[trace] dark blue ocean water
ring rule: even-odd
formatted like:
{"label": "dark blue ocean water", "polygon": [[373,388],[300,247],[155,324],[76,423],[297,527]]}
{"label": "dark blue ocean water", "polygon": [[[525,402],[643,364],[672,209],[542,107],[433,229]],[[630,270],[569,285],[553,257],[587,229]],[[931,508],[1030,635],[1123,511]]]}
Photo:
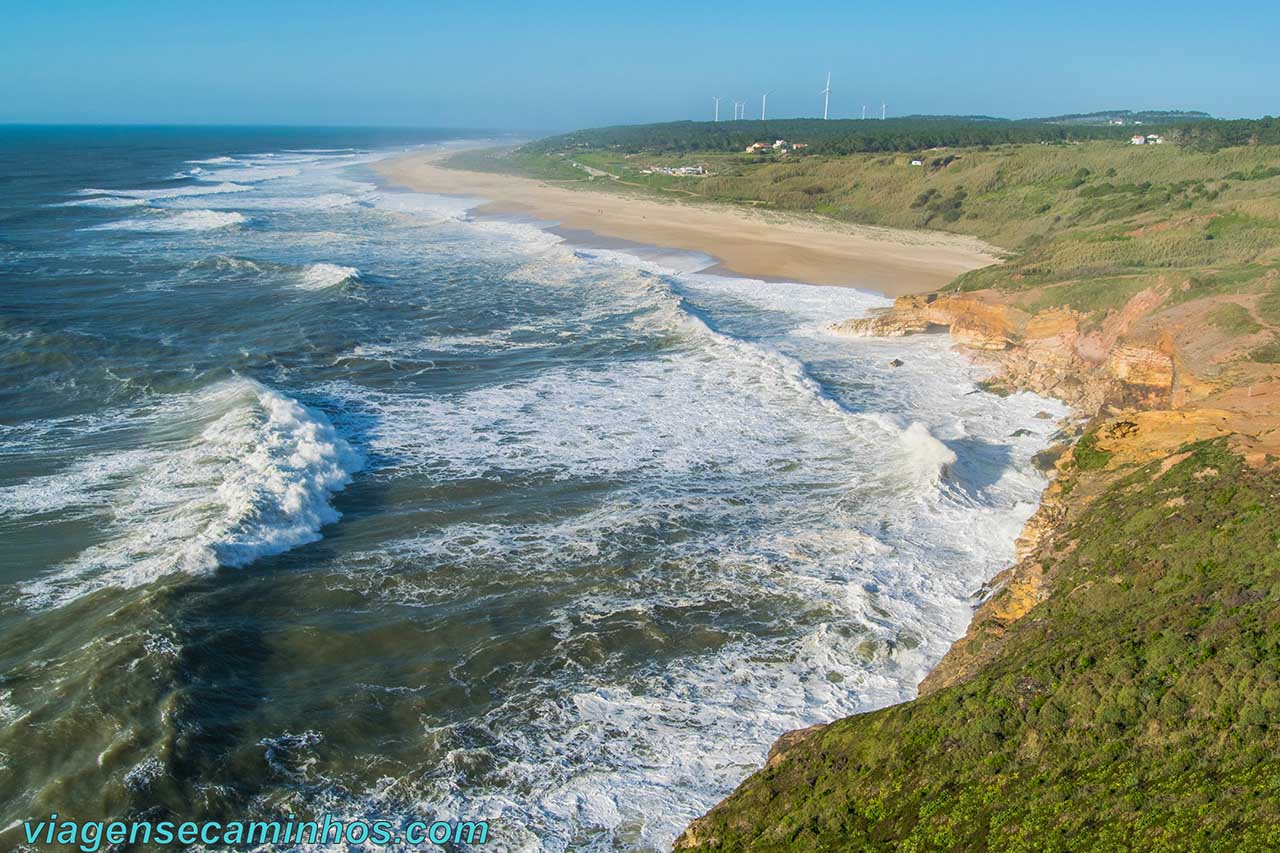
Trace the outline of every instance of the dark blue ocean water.
{"label": "dark blue ocean water", "polygon": [[365,130],[0,128],[0,820],[0,847],[16,844],[14,821],[32,816],[221,818],[313,813],[491,820],[490,849],[659,849],[752,770],[781,731],[904,699],[967,623],[973,590],[1012,559],[1012,542],[1044,484],[1029,462],[1053,428],[1033,414],[1054,405],[1026,394],[1002,399],[977,391],[978,373],[937,338],[883,341],[833,338],[825,326],[887,303],[875,293],[709,275],[692,255],[571,245],[539,223],[474,215],[477,200],[406,192],[380,182],[379,159],[453,143],[446,132]]}

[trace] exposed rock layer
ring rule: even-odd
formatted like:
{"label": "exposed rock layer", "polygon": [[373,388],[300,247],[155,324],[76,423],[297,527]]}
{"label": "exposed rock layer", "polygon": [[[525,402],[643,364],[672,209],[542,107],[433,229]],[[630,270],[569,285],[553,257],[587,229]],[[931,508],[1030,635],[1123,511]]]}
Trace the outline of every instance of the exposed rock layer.
{"label": "exposed rock layer", "polygon": [[[1047,488],[1038,510],[1026,524],[1017,542],[1017,562],[988,582],[969,629],[918,687],[922,696],[969,679],[1001,653],[1006,632],[1045,599],[1051,586],[1045,567],[1056,565],[1055,549],[1072,549],[1072,542],[1059,542],[1059,535],[1114,478],[1109,473],[1159,459],[1176,462],[1183,444],[1227,435],[1233,448],[1253,465],[1272,464],[1280,457],[1280,382],[1274,369],[1253,369],[1253,373],[1229,378],[1201,376],[1187,368],[1186,348],[1195,348],[1195,364],[1226,362],[1232,343],[1187,327],[1178,311],[1161,312],[1173,289],[1165,285],[1137,292],[1123,307],[1099,319],[1064,307],[1030,313],[992,292],[899,297],[888,311],[832,325],[835,334],[890,337],[948,331],[955,343],[996,368],[987,386],[995,390],[1029,390],[1061,399],[1076,410],[1075,434],[1088,432],[1087,460],[1077,458],[1080,446],[1063,447],[1054,464],[1058,472],[1078,471],[1086,461],[1096,474],[1074,478],[1069,495],[1058,479]],[[824,726],[816,726],[783,735],[769,753],[768,768]],[[676,850],[713,845],[700,818],[676,841]]]}

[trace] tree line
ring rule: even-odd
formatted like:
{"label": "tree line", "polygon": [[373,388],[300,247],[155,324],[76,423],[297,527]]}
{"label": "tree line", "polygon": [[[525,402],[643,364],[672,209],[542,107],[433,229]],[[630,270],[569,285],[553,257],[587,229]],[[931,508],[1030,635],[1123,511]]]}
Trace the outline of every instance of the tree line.
{"label": "tree line", "polygon": [[1136,132],[1161,134],[1174,143],[1202,150],[1239,145],[1280,143],[1280,122],[1273,118],[1242,120],[1196,120],[1165,124],[1145,123],[1137,129],[1131,125],[1075,124],[1039,119],[1018,121],[977,116],[912,116],[882,120],[851,120],[791,119],[708,122],[689,121],[605,127],[583,130],[539,140],[526,146],[527,151],[545,153],[577,150],[612,149],[624,152],[683,153],[743,151],[750,143],[780,139],[808,144],[807,153],[836,154],[916,151],[937,147],[976,147],[1009,144],[1057,144],[1093,140],[1124,140]]}

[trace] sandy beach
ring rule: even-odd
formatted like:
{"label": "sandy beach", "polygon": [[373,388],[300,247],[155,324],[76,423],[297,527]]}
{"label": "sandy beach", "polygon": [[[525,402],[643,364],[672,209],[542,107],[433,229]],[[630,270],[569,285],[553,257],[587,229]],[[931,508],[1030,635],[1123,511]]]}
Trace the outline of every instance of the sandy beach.
{"label": "sandy beach", "polygon": [[452,152],[428,152],[393,158],[376,165],[379,172],[391,185],[422,192],[471,195],[488,200],[479,213],[526,215],[558,223],[562,228],[588,231],[604,237],[704,253],[718,259],[721,270],[741,275],[829,285],[861,287],[896,296],[926,292],[940,288],[961,273],[997,262],[996,248],[972,237],[843,224],[815,217],[756,211],[724,205],[671,201],[574,188],[527,178],[446,168],[440,162]]}

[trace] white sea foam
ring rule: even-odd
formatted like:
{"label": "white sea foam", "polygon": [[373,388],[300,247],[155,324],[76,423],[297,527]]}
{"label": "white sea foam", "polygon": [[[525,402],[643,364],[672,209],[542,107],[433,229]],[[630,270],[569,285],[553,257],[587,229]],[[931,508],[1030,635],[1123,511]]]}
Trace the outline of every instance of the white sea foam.
{"label": "white sea foam", "polygon": [[209,200],[203,197],[199,202],[202,206],[225,209],[260,210],[323,211],[355,204],[360,200],[356,196],[335,192],[316,195],[249,197],[238,196],[225,199]]}
{"label": "white sea foam", "polygon": [[483,199],[474,197],[395,192],[377,193],[372,202],[376,208],[429,223],[458,222],[466,220],[469,216],[472,209],[484,203]]}
{"label": "white sea foam", "polygon": [[[189,423],[197,430],[190,438],[170,446],[114,494],[115,536],[87,550],[52,575],[28,585],[24,591],[31,604],[61,603],[103,586],[133,587],[175,572],[206,573],[220,566],[239,567],[320,538],[320,529],[340,517],[329,501],[334,493],[345,488],[362,461],[322,415],[275,391],[250,380],[238,379],[223,383],[189,402]],[[182,429],[174,423],[165,432]]]}
{"label": "white sea foam", "polygon": [[902,439],[908,455],[927,478],[933,479],[940,475],[947,467],[957,461],[956,453],[932,435],[925,425],[917,421],[914,421],[902,431]]}
{"label": "white sea foam", "polygon": [[[733,788],[782,731],[902,700],[968,622],[972,592],[1012,557],[1012,542],[1044,483],[1027,462],[1053,428],[1030,414],[1055,405],[1024,394],[1001,400],[974,391],[980,372],[961,363],[943,339],[853,340],[826,335],[825,325],[888,303],[874,294],[696,274],[696,259],[577,248],[529,223],[470,218],[475,199],[355,191],[378,211],[341,210],[292,241],[390,253],[389,271],[431,242],[443,263],[498,262],[484,295],[538,291],[567,299],[565,312],[509,316],[495,298],[493,326],[397,329],[362,341],[336,359],[443,362],[578,339],[590,355],[517,371],[496,381],[443,382],[334,380],[322,390],[346,403],[336,429],[358,438],[388,495],[417,494],[481,477],[485,490],[548,480],[592,501],[586,508],[487,513],[440,521],[429,511],[413,534],[338,555],[316,581],[364,599],[360,618],[394,627],[407,609],[428,620],[524,586],[556,601],[546,624],[555,648],[482,711],[452,725],[408,705],[393,711],[424,724],[423,738],[447,747],[420,775],[395,779],[394,788],[443,816],[501,819],[506,830],[494,849],[534,850],[667,848],[680,828]],[[354,465],[333,432],[302,439],[314,411],[274,417],[259,385],[196,406],[198,426],[144,466],[105,456],[0,497],[37,512],[39,506],[116,513],[109,538],[27,593],[59,601],[106,583],[130,585],[169,571],[205,571],[314,538]],[[278,780],[328,808],[339,785],[323,778],[322,729],[306,722],[260,744]],[[620,666],[609,653],[583,657],[620,620],[663,650],[669,625],[707,626],[726,635],[682,655]],[[258,160],[298,168],[301,174],[215,204],[252,206],[352,190],[320,172],[341,162],[293,163],[251,155],[228,164],[251,171]],[[341,800],[354,817],[380,813],[390,802],[380,781]],[[286,273],[338,287],[355,269],[315,263]],[[290,484],[298,485],[300,510],[283,519],[255,508],[283,506]],[[436,293],[407,276],[397,295],[430,304]],[[438,686],[407,681],[386,684],[386,698]],[[388,224],[432,231],[382,243]],[[537,364],[541,354],[524,352],[508,361]],[[471,684],[462,659],[452,679]]]}
{"label": "white sea foam", "polygon": [[76,199],[58,203],[54,206],[65,207],[93,207],[110,208],[133,207],[145,205],[147,201],[141,198],[110,196],[101,196],[89,198]]}
{"label": "white sea foam", "polygon": [[198,180],[205,181],[226,181],[246,183],[256,183],[298,176],[301,170],[297,167],[291,166],[270,167],[250,165],[242,168],[225,167],[207,170],[194,177]]}
{"label": "white sea foam", "polygon": [[74,509],[85,511],[110,507],[115,496],[114,490],[154,462],[161,453],[157,451],[128,450],[80,459],[64,470],[54,474],[36,477],[19,484],[0,489],[0,517],[25,519]]}
{"label": "white sea foam", "polygon": [[123,230],[147,232],[180,232],[212,230],[240,225],[247,221],[245,216],[239,213],[201,209],[174,212],[156,213],[143,217],[127,219],[93,226],[86,230]]}
{"label": "white sea foam", "polygon": [[250,191],[252,187],[224,181],[214,185],[187,185],[165,188],[113,190],[90,188],[79,190],[76,195],[89,196],[104,196],[137,199],[145,201],[171,199],[193,196],[206,196]]}
{"label": "white sea foam", "polygon": [[313,263],[302,268],[299,273],[298,287],[308,290],[323,290],[338,286],[345,282],[359,278],[359,270],[354,267],[340,265],[329,263]]}

